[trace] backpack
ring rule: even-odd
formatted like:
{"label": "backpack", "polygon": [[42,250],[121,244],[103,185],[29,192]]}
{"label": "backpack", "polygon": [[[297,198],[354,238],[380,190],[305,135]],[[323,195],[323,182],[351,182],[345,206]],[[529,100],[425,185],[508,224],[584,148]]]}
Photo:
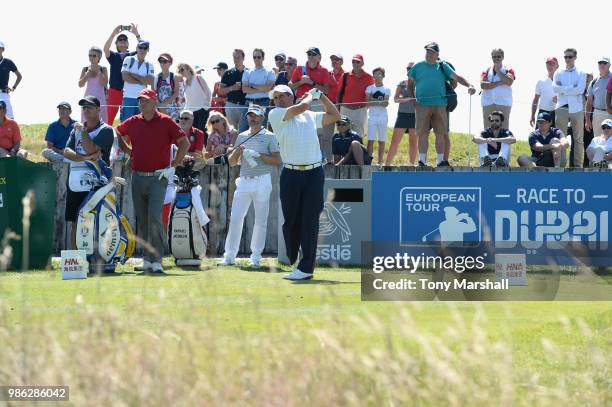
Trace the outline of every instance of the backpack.
{"label": "backpack", "polygon": [[[174,76],[174,75],[171,71],[169,77],[170,87],[174,90],[175,85]],[[159,89],[161,86],[163,80],[160,73],[159,75],[158,73],[158,79],[156,85],[156,90],[160,90]]]}
{"label": "backpack", "polygon": [[[129,67],[128,65],[128,70],[130,70],[134,64],[136,60],[136,57],[134,56],[132,56],[130,60]],[[150,65],[149,62],[145,61],[146,71],[148,75]]]}
{"label": "backpack", "polygon": [[[445,85],[447,101],[447,105],[446,109],[449,113],[456,109],[458,102],[457,95],[451,84],[450,80],[445,80]],[[443,63],[446,61],[440,61],[439,64],[441,71],[446,78],[446,74],[444,70]]]}

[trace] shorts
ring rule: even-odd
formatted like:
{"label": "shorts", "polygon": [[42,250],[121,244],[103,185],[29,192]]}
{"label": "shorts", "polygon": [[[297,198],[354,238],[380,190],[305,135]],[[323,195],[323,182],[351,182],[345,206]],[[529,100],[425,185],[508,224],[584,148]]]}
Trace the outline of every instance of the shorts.
{"label": "shorts", "polygon": [[436,135],[443,135],[448,133],[448,115],[446,110],[446,106],[426,106],[418,104],[415,106],[416,128],[417,134],[429,134],[430,129],[432,129]]}
{"label": "shorts", "polygon": [[415,113],[407,113],[399,112],[395,123],[394,128],[413,129],[415,129],[415,124],[416,120],[415,117]]}
{"label": "shorts", "polygon": [[67,190],[66,199],[65,220],[68,222],[77,223],[79,208],[89,193],[89,191],[77,192],[71,191],[68,187]]}

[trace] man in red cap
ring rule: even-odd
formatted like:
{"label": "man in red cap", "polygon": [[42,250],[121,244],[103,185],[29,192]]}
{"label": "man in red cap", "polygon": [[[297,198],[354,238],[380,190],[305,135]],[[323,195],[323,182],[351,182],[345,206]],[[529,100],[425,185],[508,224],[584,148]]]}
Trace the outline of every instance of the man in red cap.
{"label": "man in red cap", "polygon": [[[163,273],[161,261],[165,246],[165,236],[161,213],[168,182],[174,174],[174,168],[181,163],[185,154],[189,150],[190,143],[182,130],[169,116],[160,114],[157,110],[157,95],[155,91],[150,89],[143,89],[138,96],[138,103],[141,113],[131,117],[119,125],[116,129],[120,147],[131,160],[132,172],[132,197],[137,223],[137,236],[150,246],[144,249],[144,272]],[[170,163],[170,149],[172,144],[178,145],[178,150],[174,159]]]}
{"label": "man in red cap", "polygon": [[367,129],[367,103],[366,90],[370,85],[374,84],[374,80],[373,76],[363,70],[364,60],[362,54],[355,54],[352,59],[352,71],[344,73],[340,79],[338,84],[339,88],[337,102],[340,107],[340,114],[348,116],[351,120],[351,128],[358,133],[359,137],[364,137]]}
{"label": "man in red cap", "polygon": [[538,114],[544,112],[551,114],[553,124],[555,121],[555,117],[554,113],[556,101],[557,98],[552,87],[552,80],[556,71],[559,66],[558,61],[556,57],[548,57],[546,61],[547,76],[537,82],[531,109],[530,125],[535,127],[536,119],[536,113]]}

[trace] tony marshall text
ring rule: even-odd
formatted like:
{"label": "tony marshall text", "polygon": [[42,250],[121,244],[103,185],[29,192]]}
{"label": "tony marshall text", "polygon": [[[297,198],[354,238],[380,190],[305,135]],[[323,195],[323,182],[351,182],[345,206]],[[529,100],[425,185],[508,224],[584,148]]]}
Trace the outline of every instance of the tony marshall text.
{"label": "tony marshall text", "polygon": [[446,291],[453,290],[508,290],[509,286],[508,279],[503,279],[498,282],[487,279],[478,282],[464,280],[442,281],[431,281],[428,279],[413,280],[404,278],[397,281],[385,281],[382,279],[374,279],[373,286],[376,290],[419,290],[417,289]]}

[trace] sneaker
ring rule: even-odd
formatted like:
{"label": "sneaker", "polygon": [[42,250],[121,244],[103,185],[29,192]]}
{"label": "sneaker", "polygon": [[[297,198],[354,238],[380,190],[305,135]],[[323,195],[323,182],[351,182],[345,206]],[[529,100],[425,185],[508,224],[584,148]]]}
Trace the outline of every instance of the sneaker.
{"label": "sneaker", "polygon": [[250,259],[248,263],[248,266],[251,267],[260,268],[261,266],[261,261],[259,259],[255,260],[254,259]]}
{"label": "sneaker", "polygon": [[162,266],[161,263],[157,262],[153,262],[152,264],[151,262],[151,272],[153,273],[160,274],[164,274],[164,271]]}
{"label": "sneaker", "polygon": [[230,266],[235,264],[235,262],[234,260],[230,260],[227,258],[223,258],[223,260],[218,263],[217,262],[217,266],[222,266],[220,267],[226,266]]}
{"label": "sneaker", "polygon": [[439,163],[438,163],[437,167],[449,167],[451,166],[449,162],[446,160],[444,160]]}
{"label": "sneaker", "polygon": [[483,159],[483,163],[482,163],[481,167],[491,167],[493,163],[492,160],[489,156],[485,156]]}
{"label": "sneaker", "polygon": [[417,166],[420,167],[427,167],[427,164],[419,160]]}
{"label": "sneaker", "polygon": [[292,272],[283,276],[284,279],[289,280],[297,281],[302,280],[308,280],[313,278],[313,274],[311,273],[305,273],[301,271],[298,269],[294,269]]}
{"label": "sneaker", "polygon": [[499,155],[495,161],[494,160],[493,166],[499,168],[508,166],[504,158],[500,156]]}
{"label": "sneaker", "polygon": [[144,260],[142,265],[140,266],[136,266],[134,267],[134,271],[147,271],[151,270],[152,266],[152,264],[150,261],[146,260]]}

